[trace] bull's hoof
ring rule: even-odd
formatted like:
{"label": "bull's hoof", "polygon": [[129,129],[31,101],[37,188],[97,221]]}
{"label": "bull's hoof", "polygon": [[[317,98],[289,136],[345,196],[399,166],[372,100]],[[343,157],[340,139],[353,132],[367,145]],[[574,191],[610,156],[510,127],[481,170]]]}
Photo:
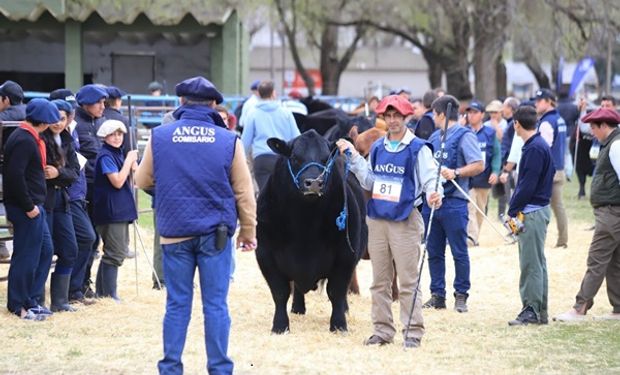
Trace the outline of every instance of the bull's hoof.
{"label": "bull's hoof", "polygon": [[349,331],[348,330],[346,324],[343,325],[345,326],[340,326],[330,325],[330,332],[340,333],[340,332],[344,333]]}
{"label": "bull's hoof", "polygon": [[293,305],[291,309],[291,313],[302,315],[303,315],[306,313],[306,309],[305,306],[301,306],[303,307]]}
{"label": "bull's hoof", "polygon": [[289,327],[279,328],[273,327],[272,330],[272,334],[283,335],[283,334],[287,334],[291,331],[289,331]]}

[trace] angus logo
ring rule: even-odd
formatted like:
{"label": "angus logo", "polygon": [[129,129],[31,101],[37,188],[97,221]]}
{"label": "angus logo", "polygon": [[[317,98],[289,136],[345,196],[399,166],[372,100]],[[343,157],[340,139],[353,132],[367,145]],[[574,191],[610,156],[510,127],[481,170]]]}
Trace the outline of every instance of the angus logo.
{"label": "angus logo", "polygon": [[383,173],[387,173],[404,174],[405,170],[406,169],[402,166],[397,166],[391,163],[386,163],[388,164],[381,164],[375,165],[374,172]]}
{"label": "angus logo", "polygon": [[172,138],[172,143],[214,143],[216,138],[215,137],[215,129],[209,127],[199,126],[180,126],[174,130]]}

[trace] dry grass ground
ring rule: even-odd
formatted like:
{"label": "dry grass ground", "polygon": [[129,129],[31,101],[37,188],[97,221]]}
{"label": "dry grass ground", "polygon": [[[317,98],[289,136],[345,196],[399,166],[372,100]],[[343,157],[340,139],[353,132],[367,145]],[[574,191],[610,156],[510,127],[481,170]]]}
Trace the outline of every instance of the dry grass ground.
{"label": "dry grass ground", "polygon": [[[350,297],[349,330],[348,334],[331,334],[328,330],[330,309],[326,294],[311,293],[307,299],[307,315],[291,317],[291,333],[283,336],[270,335],[273,305],[267,286],[259,271],[253,254],[237,252],[237,268],[229,299],[233,323],[229,351],[238,374],[350,374],[471,373],[620,373],[620,322],[592,321],[577,325],[552,323],[542,327],[508,328],[506,321],[515,317],[520,308],[518,289],[518,262],[516,246],[500,246],[497,236],[488,228],[483,228],[481,247],[471,249],[472,283],[469,314],[458,314],[450,309],[443,311],[425,311],[426,334],[419,349],[404,351],[398,336],[394,345],[379,348],[362,346],[362,341],[371,333],[370,310],[370,262],[361,261],[359,271],[362,295]],[[161,323],[164,312],[165,293],[153,290],[145,255],[140,251],[138,259],[139,295],[135,288],[134,261],[129,259],[120,271],[120,293],[124,303],[102,301],[73,313],[56,314],[46,322],[22,322],[4,310],[0,314],[0,374],[156,374],[156,362],[162,356]],[[570,212],[570,245],[568,249],[553,249],[556,233],[554,220],[550,225],[546,252],[549,272],[551,315],[563,312],[571,306],[585,268],[585,260],[592,232],[584,230],[593,224],[587,202],[572,200],[575,186],[569,186],[565,194]],[[205,356],[202,329],[201,307],[197,290],[184,357],[186,374],[205,373]],[[601,315],[610,311],[603,283],[591,315]],[[6,306],[6,283],[0,283],[0,305]],[[424,298],[428,297],[428,272],[425,266],[423,281]],[[451,284],[453,267],[449,258],[447,280]],[[143,236],[153,238],[149,228],[142,228]],[[393,306],[396,315],[399,307],[396,302]]]}

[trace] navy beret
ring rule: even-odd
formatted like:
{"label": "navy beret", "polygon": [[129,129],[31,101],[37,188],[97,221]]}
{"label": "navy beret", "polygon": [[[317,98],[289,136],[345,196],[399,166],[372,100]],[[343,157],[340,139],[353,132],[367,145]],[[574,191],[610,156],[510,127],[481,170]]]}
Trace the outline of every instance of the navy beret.
{"label": "navy beret", "polygon": [[34,122],[46,124],[54,124],[60,121],[60,115],[58,110],[56,106],[51,102],[45,99],[39,98],[35,98],[28,102],[26,109],[26,119]]}
{"label": "navy beret", "polygon": [[77,93],[76,98],[79,105],[89,105],[94,104],[98,102],[103,98],[107,98],[108,95],[104,87],[97,85],[93,84],[89,84],[82,87]]}
{"label": "navy beret", "polygon": [[481,112],[485,112],[485,106],[480,102],[476,100],[472,100],[468,106],[467,106],[466,110],[470,110],[471,109]]}
{"label": "navy beret", "polygon": [[157,81],[151,81],[148,86],[148,90],[151,92],[158,90],[162,90],[163,88],[163,86]]}
{"label": "navy beret", "polygon": [[175,90],[177,96],[184,97],[190,100],[204,101],[205,100],[215,100],[218,105],[223,101],[223,97],[214,85],[204,77],[199,76],[187,79],[177,84]]}
{"label": "navy beret", "polygon": [[21,86],[15,82],[10,80],[6,80],[0,87],[0,95],[22,100],[24,96],[23,90]]}
{"label": "navy beret", "polygon": [[535,96],[534,95],[535,100],[548,99],[554,101],[556,101],[556,97],[554,93],[554,92],[549,89],[544,88],[536,91]]}
{"label": "navy beret", "polygon": [[72,104],[65,100],[61,99],[55,99],[50,102],[55,105],[59,111],[64,111],[69,114],[72,113],[74,108]]}
{"label": "navy beret", "polygon": [[250,89],[254,91],[254,90],[258,90],[258,86],[260,85],[261,81],[262,80],[255,80],[251,83],[250,88]]}
{"label": "navy beret", "polygon": [[51,100],[60,99],[68,102],[74,106],[74,108],[77,104],[75,96],[71,90],[64,88],[60,88],[62,89],[57,89],[49,93],[49,100]]}
{"label": "navy beret", "polygon": [[117,87],[113,86],[108,86],[106,89],[106,91],[108,95],[109,98],[120,98],[126,95],[127,95],[127,93]]}

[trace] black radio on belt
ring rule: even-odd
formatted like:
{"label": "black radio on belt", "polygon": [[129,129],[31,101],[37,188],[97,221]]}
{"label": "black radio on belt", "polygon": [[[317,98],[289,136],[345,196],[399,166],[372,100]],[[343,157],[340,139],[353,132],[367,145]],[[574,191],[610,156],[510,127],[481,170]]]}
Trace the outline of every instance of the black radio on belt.
{"label": "black radio on belt", "polygon": [[216,238],[215,245],[217,250],[221,250],[225,248],[228,240],[228,227],[223,223],[219,225],[218,226],[216,230]]}

